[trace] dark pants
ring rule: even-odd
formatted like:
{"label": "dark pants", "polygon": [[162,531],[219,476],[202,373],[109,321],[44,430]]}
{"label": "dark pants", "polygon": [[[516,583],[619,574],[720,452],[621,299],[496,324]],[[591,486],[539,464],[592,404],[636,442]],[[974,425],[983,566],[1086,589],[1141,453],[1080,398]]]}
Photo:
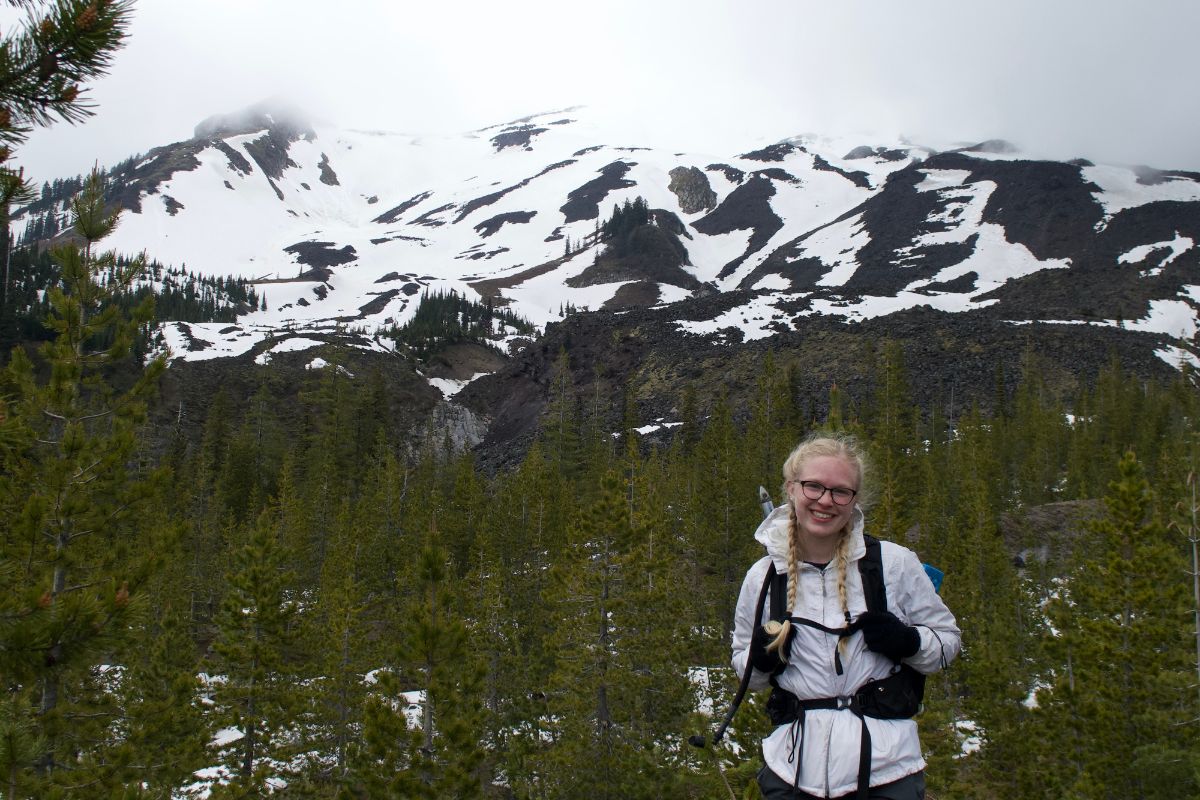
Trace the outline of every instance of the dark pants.
{"label": "dark pants", "polygon": [[[869,800],[925,800],[925,785],[923,772],[918,772],[894,782],[869,788]],[[765,765],[758,773],[757,779],[764,798],[768,800],[823,800],[821,798],[793,789],[790,783],[783,780]],[[852,797],[856,793],[852,792],[841,797]]]}

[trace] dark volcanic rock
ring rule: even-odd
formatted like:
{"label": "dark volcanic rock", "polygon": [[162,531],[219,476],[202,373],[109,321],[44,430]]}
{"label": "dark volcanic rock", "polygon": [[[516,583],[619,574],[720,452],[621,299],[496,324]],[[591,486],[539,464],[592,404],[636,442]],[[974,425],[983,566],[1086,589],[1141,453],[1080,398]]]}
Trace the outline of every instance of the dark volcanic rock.
{"label": "dark volcanic rock", "polygon": [[438,207],[428,211],[409,222],[410,225],[420,225],[430,227],[439,227],[447,224],[444,220],[436,219],[435,216],[441,214],[454,208],[454,204],[450,203]]}
{"label": "dark volcanic rock", "polygon": [[745,253],[723,266],[718,277],[725,277],[733,273],[749,255],[761,249],[784,224],[770,207],[770,199],[776,192],[771,180],[756,176],[735,189],[715,210],[692,225],[699,232],[710,235],[727,233],[737,230],[753,230]]}
{"label": "dark volcanic rock", "polygon": [[312,268],[311,275],[313,279],[326,280],[329,275],[329,268],[354,261],[357,257],[356,251],[350,244],[338,249],[334,249],[334,243],[330,242],[311,241],[297,243],[284,248],[284,251],[293,254],[298,262]]}
{"label": "dark volcanic rock", "polygon": [[749,160],[754,160],[766,162],[775,162],[782,161],[791,153],[803,150],[801,147],[785,142],[780,142],[761,149],[756,151],[743,154],[739,157]]}
{"label": "dark volcanic rock", "polygon": [[754,171],[752,175],[762,177],[795,185],[801,185],[800,179],[783,169],[777,168],[768,168]]}
{"label": "dark volcanic rock", "polygon": [[599,204],[610,192],[635,186],[635,182],[624,179],[625,175],[633,165],[629,162],[615,161],[599,169],[601,176],[571,191],[568,196],[568,202],[560,208],[567,223],[589,219],[596,219],[600,215]]}
{"label": "dark volcanic rock", "polygon": [[532,150],[531,143],[533,137],[549,129],[528,125],[521,125],[508,128],[490,140],[497,152],[509,147],[521,147],[527,150]]}
{"label": "dark volcanic rock", "polygon": [[841,168],[834,166],[820,156],[813,154],[813,165],[814,169],[832,172],[840,175],[860,187],[866,189],[870,189],[871,185],[869,177],[866,173],[859,171],[850,172]]}
{"label": "dark volcanic rock", "polygon": [[733,166],[725,164],[710,164],[705,169],[709,171],[721,172],[730,182],[737,184],[742,183],[745,178],[745,172]]}
{"label": "dark volcanic rock", "polygon": [[417,195],[389,210],[372,220],[372,222],[383,224],[391,224],[395,222],[407,211],[430,197],[432,193],[428,190]]}
{"label": "dark volcanic rock", "polygon": [[512,191],[525,187],[534,180],[556,169],[562,168],[574,164],[574,160],[569,159],[564,161],[557,162],[548,166],[532,177],[524,179],[518,183],[488,195],[472,199],[463,205],[454,222],[458,222],[477,209],[494,203]]}
{"label": "dark volcanic rock", "polygon": [[474,226],[475,230],[485,238],[489,237],[495,233],[505,224],[526,224],[536,215],[536,211],[525,212],[519,211],[496,215]]}
{"label": "dark volcanic rock", "polygon": [[263,135],[245,144],[245,149],[268,177],[274,180],[280,179],[285,168],[297,166],[289,157],[289,146],[294,139],[285,131],[272,128]]}
{"label": "dark volcanic rock", "polygon": [[330,166],[328,156],[322,152],[318,166],[320,173],[319,179],[323,184],[334,186],[340,185],[336,174]]}
{"label": "dark volcanic rock", "polygon": [[1020,371],[1018,364],[1024,354],[1034,354],[1048,391],[1071,398],[1115,358],[1132,374],[1147,378],[1169,378],[1175,370],[1151,353],[1162,344],[1160,337],[1091,326],[1018,325],[981,316],[938,312],[925,307],[859,323],[848,323],[828,317],[800,316],[792,330],[769,338],[738,343],[727,337],[688,335],[675,322],[683,318],[710,319],[750,298],[749,293],[733,292],[658,308],[635,308],[619,314],[601,311],[576,314],[549,326],[543,336],[516,356],[506,369],[473,382],[459,397],[476,413],[493,419],[487,436],[477,451],[480,461],[492,469],[517,463],[532,439],[553,379],[554,364],[561,350],[567,353],[574,383],[581,396],[611,399],[604,408],[611,431],[620,429],[620,399],[628,389],[644,417],[676,419],[685,387],[694,389],[703,412],[724,395],[739,418],[748,414],[765,354],[772,353],[778,370],[794,369],[793,401],[809,419],[827,415],[830,386],[836,382],[849,407],[860,408],[868,402],[875,380],[876,347],[885,338],[899,342],[909,371],[914,403],[925,410],[937,407],[946,418],[957,419],[975,402],[987,410],[997,399],[997,374],[1004,375],[1003,392],[1012,397]]}
{"label": "dark volcanic rock", "polygon": [[639,281],[622,285],[613,296],[602,305],[603,310],[615,310],[653,306],[660,300],[661,292],[657,283],[650,281]]}
{"label": "dark volcanic rock", "polygon": [[251,163],[240,153],[223,140],[213,140],[212,146],[224,153],[228,159],[230,168],[242,175],[249,175],[253,170]]}
{"label": "dark volcanic rock", "polygon": [[400,291],[396,289],[390,289],[377,295],[371,300],[359,308],[360,318],[379,313],[387,306],[389,302],[400,294]]}

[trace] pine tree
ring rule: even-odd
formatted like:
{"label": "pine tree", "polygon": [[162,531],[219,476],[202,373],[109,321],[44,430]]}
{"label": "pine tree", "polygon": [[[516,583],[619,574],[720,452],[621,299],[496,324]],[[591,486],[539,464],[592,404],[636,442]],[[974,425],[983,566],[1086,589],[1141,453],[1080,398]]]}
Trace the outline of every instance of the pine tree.
{"label": "pine tree", "polygon": [[288,750],[287,736],[295,724],[304,698],[293,684],[289,659],[296,637],[294,622],[297,598],[289,592],[294,577],[284,570],[287,556],[280,546],[276,516],[265,511],[247,533],[246,542],[234,550],[231,568],[225,579],[229,588],[216,617],[217,637],[213,644],[213,660],[209,672],[216,677],[212,693],[219,721],[242,734],[220,758],[235,777],[234,788],[241,792],[261,791],[268,780],[288,775],[283,756]]}
{"label": "pine tree", "polygon": [[[140,272],[140,261],[119,267],[113,254],[97,252],[97,243],[113,230],[116,217],[105,212],[101,179],[94,173],[74,202],[75,230],[83,244],[56,249],[62,285],[50,288],[52,340],[44,344],[39,355],[49,367],[49,379],[42,379],[22,349],[15,350],[4,379],[9,400],[0,424],[2,513],[11,521],[3,538],[0,596],[0,669],[11,682],[9,730],[30,732],[31,737],[16,749],[27,754],[34,741],[39,754],[34,765],[42,796],[51,796],[50,784],[77,785],[92,780],[107,780],[101,752],[111,744],[100,732],[115,713],[110,685],[96,681],[96,665],[118,656],[129,643],[139,612],[146,607],[141,595],[163,545],[146,522],[147,504],[164,476],[140,468],[134,431],[145,417],[145,403],[165,365],[161,359],[123,373],[137,329],[153,317],[149,301],[127,316],[116,301]],[[11,789],[16,796],[33,789]]]}
{"label": "pine tree", "polygon": [[1105,500],[1106,514],[1092,524],[1078,564],[1059,598],[1048,607],[1055,632],[1051,645],[1060,665],[1049,688],[1038,694],[1040,712],[1059,722],[1047,727],[1063,738],[1052,745],[1060,754],[1062,783],[1078,796],[1104,798],[1185,796],[1197,792],[1196,774],[1179,778],[1187,782],[1164,787],[1157,773],[1165,753],[1189,753],[1195,758],[1194,730],[1178,725],[1187,718],[1190,645],[1183,620],[1189,604],[1182,576],[1186,568],[1178,547],[1169,541],[1155,510],[1154,500],[1138,459],[1130,452],[1118,463],[1119,479],[1110,484]]}
{"label": "pine tree", "polygon": [[7,229],[9,204],[20,199],[33,199],[32,189],[26,188],[22,175],[3,164],[11,157],[13,147],[23,142],[35,127],[50,125],[56,118],[77,123],[93,113],[84,95],[83,83],[106,75],[115,53],[123,44],[133,5],[129,0],[59,0],[49,5],[30,0],[10,0],[9,5],[21,7],[29,13],[24,25],[9,31],[0,40],[0,207],[3,211],[3,225]]}

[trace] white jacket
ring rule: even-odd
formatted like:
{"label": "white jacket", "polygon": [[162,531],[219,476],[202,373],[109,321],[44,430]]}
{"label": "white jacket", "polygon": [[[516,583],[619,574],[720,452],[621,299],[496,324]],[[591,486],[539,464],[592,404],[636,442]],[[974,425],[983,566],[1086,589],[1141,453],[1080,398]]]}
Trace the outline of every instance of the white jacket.
{"label": "white jacket", "polygon": [[[802,735],[790,725],[779,726],[763,742],[764,761],[774,773],[791,785],[795,777],[795,760],[802,747],[800,790],[824,798],[852,793],[857,789],[861,731],[859,718],[849,710],[820,709],[807,712]],[[961,635],[954,618],[937,593],[916,554],[904,547],[884,540],[880,546],[888,609],[906,624],[918,627],[921,648],[904,662],[926,675],[938,670],[958,656]],[[844,674],[837,675],[833,660],[839,637],[797,624],[787,666],[776,681],[802,700],[852,695],[863,683],[887,676],[894,662],[867,649],[861,632],[847,638],[841,658]],[[789,511],[787,505],[777,508],[760,526],[754,535],[769,553],[751,567],[743,582],[735,614],[732,665],[740,677],[747,663],[757,598],[772,559],[778,572],[787,573]],[[870,785],[879,786],[925,769],[914,719],[887,720],[868,717],[872,752]],[[837,591],[836,561],[821,571],[809,564],[800,564],[800,585],[791,615],[810,619],[837,630],[847,625]],[[854,508],[846,586],[851,619],[867,611],[858,562],[865,554],[862,511]],[[768,674],[754,670],[750,688],[768,687]],[[768,599],[761,616],[764,623],[771,616]]]}

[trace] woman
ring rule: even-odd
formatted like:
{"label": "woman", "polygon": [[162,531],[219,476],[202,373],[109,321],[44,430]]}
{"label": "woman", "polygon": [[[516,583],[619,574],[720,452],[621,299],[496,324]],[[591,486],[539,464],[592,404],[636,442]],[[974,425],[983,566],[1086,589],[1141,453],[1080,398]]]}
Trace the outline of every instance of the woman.
{"label": "woman", "polygon": [[[780,697],[806,709],[779,725],[763,742],[764,767],[758,777],[765,798],[833,798],[856,794],[868,774],[870,790],[858,795],[889,800],[921,800],[924,796],[924,766],[914,719],[884,719],[863,715],[860,704],[848,702],[868,682],[888,677],[900,662],[925,675],[948,665],[960,649],[960,631],[913,551],[889,542],[879,543],[887,610],[868,611],[859,561],[867,553],[862,508],[867,493],[866,464],[862,448],[853,438],[841,435],[813,435],[796,447],[783,466],[785,505],[778,508],[760,525],[754,537],[767,548],[767,555],[752,566],[745,577],[736,610],[732,665],[741,675],[749,661],[754,667],[750,687],[776,686],[771,705]],[[791,620],[755,626],[758,598],[771,564],[787,575],[787,604]],[[869,751],[869,773],[859,771],[862,750]]]}

